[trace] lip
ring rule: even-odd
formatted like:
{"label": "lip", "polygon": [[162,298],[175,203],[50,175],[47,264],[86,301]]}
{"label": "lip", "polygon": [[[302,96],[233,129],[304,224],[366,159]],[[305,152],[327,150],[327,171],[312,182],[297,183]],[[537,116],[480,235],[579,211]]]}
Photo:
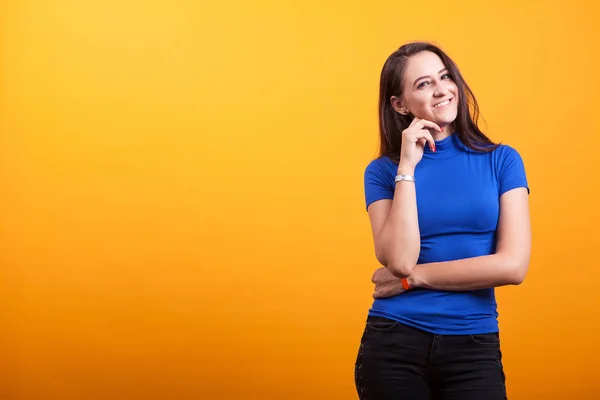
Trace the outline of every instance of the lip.
{"label": "lip", "polygon": [[[452,102],[454,98],[450,98],[439,102],[433,105],[434,108],[442,108],[448,105]],[[437,104],[440,104],[445,102],[448,101],[448,103],[441,106],[437,106]]]}

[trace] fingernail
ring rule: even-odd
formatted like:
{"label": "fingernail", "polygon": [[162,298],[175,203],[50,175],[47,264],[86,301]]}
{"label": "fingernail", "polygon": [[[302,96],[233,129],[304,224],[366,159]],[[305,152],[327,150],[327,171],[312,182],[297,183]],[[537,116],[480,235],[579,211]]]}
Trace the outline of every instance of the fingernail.
{"label": "fingernail", "polygon": [[433,152],[436,152],[436,147],[434,143],[433,148]]}

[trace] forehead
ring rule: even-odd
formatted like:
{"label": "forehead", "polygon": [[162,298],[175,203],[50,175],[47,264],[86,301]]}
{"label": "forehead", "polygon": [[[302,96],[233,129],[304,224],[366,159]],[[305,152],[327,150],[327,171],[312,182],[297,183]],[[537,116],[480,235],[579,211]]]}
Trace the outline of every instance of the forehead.
{"label": "forehead", "polygon": [[412,82],[419,77],[428,75],[437,76],[440,70],[446,67],[438,55],[429,51],[424,51],[411,56],[408,60],[405,71],[405,77],[407,81]]}

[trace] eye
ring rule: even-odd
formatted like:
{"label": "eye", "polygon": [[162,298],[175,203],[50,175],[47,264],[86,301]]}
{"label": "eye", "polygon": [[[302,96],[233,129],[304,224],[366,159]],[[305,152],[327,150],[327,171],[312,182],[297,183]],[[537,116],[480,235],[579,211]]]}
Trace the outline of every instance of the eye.
{"label": "eye", "polygon": [[447,74],[442,75],[441,79],[443,80],[446,79],[452,79],[450,74],[446,73]]}
{"label": "eye", "polygon": [[421,83],[416,87],[419,89],[420,89],[430,84],[430,82],[429,81],[425,81]]}

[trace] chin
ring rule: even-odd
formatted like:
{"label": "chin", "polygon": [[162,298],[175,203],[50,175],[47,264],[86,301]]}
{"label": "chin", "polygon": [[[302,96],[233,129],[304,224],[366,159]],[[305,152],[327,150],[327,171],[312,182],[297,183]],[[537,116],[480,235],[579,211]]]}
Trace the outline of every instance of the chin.
{"label": "chin", "polygon": [[438,125],[448,125],[453,124],[456,120],[456,118],[438,118],[434,120]]}
{"label": "chin", "polygon": [[448,116],[449,115],[442,116],[438,116],[440,117],[436,118],[438,125],[440,124],[447,125],[453,124],[456,120],[457,115],[456,114]]}

